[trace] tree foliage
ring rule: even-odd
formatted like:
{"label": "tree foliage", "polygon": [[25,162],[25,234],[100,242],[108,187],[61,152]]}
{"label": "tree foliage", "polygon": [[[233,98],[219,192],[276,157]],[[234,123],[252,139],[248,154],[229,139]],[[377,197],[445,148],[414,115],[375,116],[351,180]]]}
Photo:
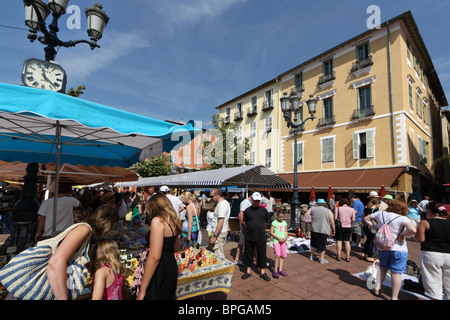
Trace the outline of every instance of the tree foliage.
{"label": "tree foliage", "polygon": [[145,160],[134,164],[131,168],[136,170],[137,174],[141,177],[146,177],[159,176],[168,175],[170,171],[170,166],[168,163],[168,157],[164,155],[158,155]]}
{"label": "tree foliage", "polygon": [[74,97],[78,97],[83,94],[84,94],[83,90],[87,89],[86,88],[85,86],[78,86],[77,89],[75,89],[71,88],[66,94]]}
{"label": "tree foliage", "polygon": [[250,150],[250,143],[248,137],[241,137],[239,140],[237,132],[238,126],[234,123],[226,124],[223,118],[220,118],[218,114],[214,114],[212,117],[212,123],[214,128],[210,130],[212,135],[217,140],[213,141],[203,141],[203,152],[204,162],[211,165],[202,169],[213,169],[235,167],[243,165],[249,165],[249,161],[246,157],[247,152]]}

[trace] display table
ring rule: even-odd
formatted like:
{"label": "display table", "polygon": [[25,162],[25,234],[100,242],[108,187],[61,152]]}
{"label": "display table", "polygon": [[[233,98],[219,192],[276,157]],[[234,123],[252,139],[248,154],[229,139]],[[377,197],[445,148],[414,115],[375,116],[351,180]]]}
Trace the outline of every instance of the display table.
{"label": "display table", "polygon": [[201,267],[192,271],[185,269],[180,276],[179,274],[176,292],[177,300],[181,300],[218,291],[229,292],[231,285],[235,264],[225,259],[219,263]]}

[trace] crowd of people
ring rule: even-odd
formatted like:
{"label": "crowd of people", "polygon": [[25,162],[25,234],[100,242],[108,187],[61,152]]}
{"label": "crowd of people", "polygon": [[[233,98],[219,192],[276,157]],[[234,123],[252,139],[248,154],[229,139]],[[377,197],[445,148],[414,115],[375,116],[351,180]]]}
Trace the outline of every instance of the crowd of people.
{"label": "crowd of people", "polygon": [[[87,239],[92,239],[90,271],[94,278],[92,299],[119,300],[123,298],[124,288],[124,268],[120,262],[118,245],[108,237],[114,231],[120,234],[126,228],[150,227],[146,236],[148,251],[139,292],[134,298],[138,300],[175,299],[176,285],[179,273],[174,254],[187,246],[205,245],[219,258],[225,258],[224,246],[229,236],[229,227],[233,202],[218,188],[210,190],[208,211],[206,215],[206,229],[207,239],[202,239],[201,213],[206,204],[206,196],[197,197],[189,191],[180,190],[176,196],[167,186],[143,188],[142,192],[121,191],[111,186],[101,189],[86,189],[82,192],[72,190],[70,186],[63,183],[59,187],[58,212],[55,231],[52,225],[53,198],[43,201],[38,212],[39,218],[35,241],[46,239],[76,223],[81,222],[61,243],[49,262],[48,269],[48,280],[56,299],[68,299],[65,284],[67,277],[64,267],[72,256]],[[390,270],[392,283],[391,299],[398,299],[401,283],[401,274],[405,273],[408,256],[407,238],[421,243],[421,253],[420,257],[423,283],[426,295],[433,299],[442,299],[442,294],[450,298],[450,220],[445,209],[441,204],[426,197],[421,203],[413,199],[407,204],[403,199],[394,199],[390,194],[380,198],[377,192],[370,192],[366,206],[355,194],[337,199],[333,195],[327,202],[323,199],[312,200],[308,209],[302,213],[300,234],[310,239],[311,248],[309,259],[324,264],[329,263],[325,255],[328,237],[333,237],[337,243],[334,258],[338,261],[350,262],[352,246],[362,247],[362,259],[373,263],[375,254],[380,262],[381,278],[371,293],[379,295],[384,277]],[[252,276],[251,269],[255,261],[261,279],[271,281],[266,257],[268,229],[273,245],[275,259],[271,278],[288,277],[283,263],[287,256],[288,223],[284,220],[286,211],[278,199],[274,199],[269,192],[248,192],[247,197],[239,202],[238,217],[240,234],[234,262],[245,266],[245,273],[240,277],[244,280]],[[388,250],[376,250],[376,235],[383,225],[388,226],[396,243]],[[74,210],[83,212],[77,221]]]}

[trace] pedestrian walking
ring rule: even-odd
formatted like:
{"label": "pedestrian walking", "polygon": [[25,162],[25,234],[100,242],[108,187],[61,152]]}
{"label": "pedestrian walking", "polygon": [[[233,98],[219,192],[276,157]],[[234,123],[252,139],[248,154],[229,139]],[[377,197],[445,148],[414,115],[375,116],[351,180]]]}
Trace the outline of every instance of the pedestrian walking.
{"label": "pedestrian walking", "polygon": [[373,227],[370,227],[364,219],[364,218],[373,213],[377,212],[379,209],[381,204],[381,200],[377,197],[373,197],[365,208],[363,218],[363,230],[366,236],[366,240],[364,244],[363,249],[362,259],[368,262],[374,262],[373,254],[375,247],[373,242],[377,228]]}
{"label": "pedestrian walking", "polygon": [[228,233],[228,225],[231,209],[229,202],[223,197],[221,189],[217,188],[210,191],[211,200],[216,203],[216,207],[214,211],[214,215],[212,221],[212,226],[213,234],[211,235],[210,242],[209,246],[210,250],[213,250],[217,257],[223,259],[225,258],[224,251],[224,245],[226,241]]}
{"label": "pedestrian walking", "polygon": [[352,234],[352,222],[355,221],[355,216],[356,212],[353,208],[349,207],[348,199],[344,198],[340,200],[340,206],[335,209],[335,213],[334,220],[340,219],[342,228],[337,229],[335,234],[336,246],[336,260],[341,262],[341,255],[342,245],[344,242],[346,255],[345,261],[350,262],[351,245],[350,242]]}
{"label": "pedestrian walking", "polygon": [[265,233],[266,226],[269,222],[269,214],[266,208],[260,206],[261,196],[257,191],[252,194],[252,205],[245,210],[243,216],[243,221],[245,224],[245,260],[244,262],[247,268],[246,272],[241,278],[245,280],[251,276],[250,272],[254,257],[255,249],[256,247],[257,255],[257,265],[260,270],[260,277],[266,281],[270,281],[270,279],[266,273],[267,264],[266,259],[266,231]]}
{"label": "pedestrian walking", "polygon": [[163,193],[150,197],[149,204],[149,212],[151,219],[148,257],[146,262],[137,300],[174,300],[176,297],[176,289],[178,277],[178,268],[174,253],[180,250],[179,236],[181,232],[181,223],[169,199]]}
{"label": "pedestrian walking", "polygon": [[405,236],[416,234],[416,228],[407,217],[408,208],[405,202],[398,199],[390,201],[387,211],[378,211],[363,218],[370,227],[374,227],[373,221],[377,221],[377,225],[380,229],[384,224],[387,224],[395,244],[390,250],[378,250],[378,254],[380,263],[380,281],[377,281],[375,287],[371,292],[376,296],[380,296],[381,286],[389,269],[391,272],[391,300],[398,300],[398,296],[402,283],[401,274],[406,272],[406,267],[408,255],[408,250]]}
{"label": "pedestrian walking", "polygon": [[314,255],[316,251],[319,252],[319,262],[322,264],[328,263],[324,256],[325,255],[326,247],[328,236],[335,236],[335,228],[334,217],[330,209],[328,209],[327,204],[324,199],[318,199],[315,206],[309,209],[304,216],[311,215],[311,251],[310,260],[314,260]]}
{"label": "pedestrian walking", "polygon": [[283,212],[278,212],[277,219],[272,222],[271,227],[270,233],[273,238],[274,254],[275,256],[273,278],[279,278],[279,276],[287,277],[287,274],[283,270],[283,264],[284,260],[287,256],[287,248],[286,241],[288,236],[287,227],[287,223],[288,222],[284,221],[285,213]]}
{"label": "pedestrian walking", "polygon": [[422,267],[421,272],[422,279],[425,290],[425,294],[432,299],[437,300],[442,300],[443,293],[447,299],[450,299],[450,220],[447,218],[448,214],[445,208],[440,202],[429,201],[427,211],[428,219],[422,220],[419,224],[415,238],[417,242],[421,243],[420,262]]}
{"label": "pedestrian walking", "polygon": [[354,194],[352,194],[350,199],[352,203],[352,208],[356,209],[355,219],[352,223],[352,229],[354,245],[358,247],[361,247],[361,240],[363,236],[362,225],[362,218],[364,211],[364,205],[360,199]]}

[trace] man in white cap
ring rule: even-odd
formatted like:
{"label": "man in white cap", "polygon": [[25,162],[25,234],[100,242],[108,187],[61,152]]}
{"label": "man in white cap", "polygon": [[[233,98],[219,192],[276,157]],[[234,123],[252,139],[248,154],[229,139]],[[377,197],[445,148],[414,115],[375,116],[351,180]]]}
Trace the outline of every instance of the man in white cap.
{"label": "man in white cap", "polygon": [[174,209],[177,214],[178,216],[180,212],[184,207],[182,202],[179,198],[175,196],[170,194],[170,190],[168,186],[163,186],[159,189],[162,194],[166,195],[166,196],[170,201],[171,202]]}
{"label": "man in white cap", "polygon": [[[369,202],[373,199],[375,198],[378,199],[380,198],[377,192],[375,191],[371,191],[369,194],[368,198]],[[380,199],[380,205],[379,210],[381,211],[385,211],[387,209],[388,205]]]}
{"label": "man in white cap", "polygon": [[266,281],[270,281],[270,279],[265,271],[267,267],[266,260],[266,224],[270,222],[269,218],[269,214],[266,208],[259,205],[262,198],[260,193],[254,192],[252,195],[252,205],[245,210],[243,216],[243,221],[245,224],[245,264],[247,268],[246,273],[240,277],[245,280],[251,276],[250,272],[253,261],[255,249],[257,250],[257,265],[261,271],[260,277]]}

